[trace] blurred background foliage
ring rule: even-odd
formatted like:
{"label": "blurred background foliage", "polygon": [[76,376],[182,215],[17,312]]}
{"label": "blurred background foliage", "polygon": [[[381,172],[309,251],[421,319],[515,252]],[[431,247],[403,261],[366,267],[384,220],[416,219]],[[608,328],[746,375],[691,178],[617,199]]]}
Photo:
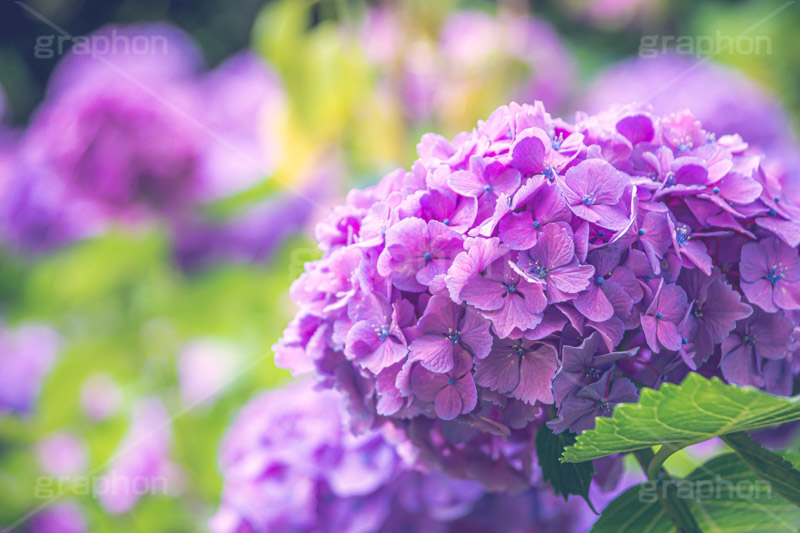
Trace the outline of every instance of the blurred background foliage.
{"label": "blurred background foliage", "polygon": [[[83,473],[102,474],[129,429],[132,408],[140,398],[158,397],[172,417],[170,455],[182,473],[175,494],[144,497],[130,512],[109,515],[96,499],[77,490],[67,498],[78,502],[92,531],[201,532],[218,501],[221,484],[215,461],[219,443],[236,410],[257,391],[288,379],[288,374],[274,367],[270,350],[293,313],[288,286],[316,254],[307,230],[279,243],[267,261],[232,261],[223,256],[198,272],[177,266],[170,229],[162,220],[133,225],[117,224],[100,234],[38,256],[0,247],[0,311],[4,327],[43,322],[58,331],[61,341],[56,363],[47,375],[34,408],[28,415],[0,414],[0,525],[10,524],[41,503],[34,490],[41,471],[34,448],[46,436],[64,431],[80,436],[89,456]],[[388,170],[412,163],[419,134],[432,130],[453,135],[508,100],[507,86],[529,67],[519,61],[508,62],[499,78],[479,71],[457,112],[411,119],[392,93],[381,90],[387,71],[375,66],[360,34],[367,4],[350,0],[290,1],[84,0],[27,0],[26,5],[72,35],[87,35],[106,25],[166,20],[188,32],[198,43],[210,68],[237,52],[251,47],[279,74],[288,102],[276,125],[281,145],[275,171],[240,193],[203,206],[213,219],[291,189],[304,191],[321,188],[313,176],[321,165],[327,171],[324,205],[336,204],[350,186],[371,183]],[[739,35],[759,20],[758,34],[772,37],[770,55],[718,54],[712,60],[740,69],[783,104],[795,124],[800,114],[800,7],[792,6],[771,18],[782,1],[652,1],[645,11],[623,13],[611,18],[592,16],[589,0],[550,2],[515,0],[504,2],[410,0],[388,6],[413,23],[417,32],[434,36],[449,13],[467,8],[489,12],[530,13],[552,25],[575,64],[558,64],[540,75],[547,79],[573,67],[577,78],[559,110],[571,110],[587,83],[606,65],[636,54],[643,35]],[[0,82],[7,94],[6,124],[22,129],[44,97],[49,77],[61,58],[39,59],[33,53],[37,37],[54,31],[15,2],[0,4]],[[179,393],[179,355],[196,338],[224,344],[236,355],[235,370],[214,401],[190,409]],[[120,405],[103,421],[89,418],[80,398],[88,378],[104,374],[119,386]],[[314,209],[312,220],[324,215],[321,209]],[[392,50],[401,56],[411,49]]]}

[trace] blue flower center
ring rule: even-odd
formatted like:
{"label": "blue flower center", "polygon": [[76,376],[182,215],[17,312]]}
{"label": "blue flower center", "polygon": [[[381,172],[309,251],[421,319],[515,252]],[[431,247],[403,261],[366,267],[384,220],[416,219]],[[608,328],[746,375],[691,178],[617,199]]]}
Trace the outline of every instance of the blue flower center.
{"label": "blue flower center", "polygon": [[660,320],[661,319],[663,319],[663,313],[659,312],[656,314],[656,318]]}
{"label": "blue flower center", "polygon": [[514,349],[515,355],[518,357],[522,357],[526,352],[526,351],[525,347],[521,344],[516,344],[513,349]]}
{"label": "blue flower center", "polygon": [[443,224],[449,226],[451,222],[449,218],[447,218],[443,220]]}
{"label": "blue flower center", "polygon": [[691,312],[694,317],[698,319],[702,318],[703,316],[702,308],[696,303],[694,304],[693,305],[692,310]]}
{"label": "blue flower center", "polygon": [[777,213],[774,209],[770,209],[768,212],[769,216],[774,217],[778,214]]}
{"label": "blue flower center", "polygon": [[509,294],[513,294],[517,292],[516,286],[518,284],[510,281],[508,281],[504,283],[505,290],[507,295]]}
{"label": "blue flower center", "polygon": [[551,145],[554,150],[559,150],[563,142],[563,133],[559,132],[558,136],[552,136],[551,141]]}
{"label": "blue flower center", "polygon": [[534,229],[538,229],[541,225],[540,222],[536,221],[533,221],[533,227]]}
{"label": "blue flower center", "polygon": [[454,385],[456,381],[455,380],[454,378],[449,378],[448,380],[448,384],[450,385]]}
{"label": "blue flower center", "polygon": [[451,329],[449,329],[449,333],[446,338],[453,344],[456,344],[460,342],[460,331]]}
{"label": "blue flower center", "polygon": [[423,257],[426,261],[430,261],[432,258],[432,256],[430,252],[426,252],[423,256]]}
{"label": "blue flower center", "polygon": [[720,188],[715,186],[712,190],[713,194],[719,194],[720,190]]}
{"label": "blue flower center", "polygon": [[584,205],[589,206],[593,205],[596,201],[595,195],[593,193],[589,194],[585,194],[582,198],[582,200],[581,200]]}
{"label": "blue flower center", "polygon": [[639,236],[644,236],[646,233],[647,232],[643,229],[639,229],[637,232]]}
{"label": "blue flower center", "polygon": [[550,181],[554,181],[556,174],[555,168],[552,166],[547,166],[544,171],[543,175]]}
{"label": "blue flower center", "polygon": [[605,285],[604,284],[606,280],[601,276],[600,276],[596,278],[596,284],[599,286]]}
{"label": "blue flower center", "polygon": [[782,263],[778,263],[777,265],[773,265],[770,270],[766,275],[766,279],[771,282],[772,286],[776,286],[779,281],[785,277],[784,271],[786,269],[782,267]]}
{"label": "blue flower center", "polygon": [[379,327],[375,327],[375,331],[377,335],[378,335],[380,340],[385,340],[389,335],[388,327],[384,326],[377,326]]}
{"label": "blue flower center", "polygon": [[670,186],[675,184],[675,173],[671,171],[669,171],[665,176],[665,177],[664,181],[665,185]]}
{"label": "blue flower center", "polygon": [[684,337],[684,338],[681,339],[681,343],[685,345],[686,344],[688,344],[688,339]]}
{"label": "blue flower center", "polygon": [[676,143],[676,147],[678,151],[686,151],[690,150],[693,146],[693,142],[688,136],[686,137],[685,137],[683,141],[679,141]]}
{"label": "blue flower center", "polygon": [[488,184],[484,186],[484,190],[487,192],[488,192],[492,190],[492,186]]}
{"label": "blue flower center", "polygon": [[598,410],[600,415],[603,416],[607,416],[611,414],[612,408],[610,404],[606,401],[599,401],[597,404]]}
{"label": "blue flower center", "polygon": [[547,277],[549,273],[548,269],[537,262],[529,268],[529,272],[538,278],[543,279]]}
{"label": "blue flower center", "polygon": [[691,238],[691,229],[687,226],[683,226],[676,228],[675,233],[676,240],[680,246],[685,245]]}
{"label": "blue flower center", "polygon": [[600,378],[601,374],[600,370],[597,369],[593,367],[590,367],[585,370],[585,376],[593,380],[596,380]]}

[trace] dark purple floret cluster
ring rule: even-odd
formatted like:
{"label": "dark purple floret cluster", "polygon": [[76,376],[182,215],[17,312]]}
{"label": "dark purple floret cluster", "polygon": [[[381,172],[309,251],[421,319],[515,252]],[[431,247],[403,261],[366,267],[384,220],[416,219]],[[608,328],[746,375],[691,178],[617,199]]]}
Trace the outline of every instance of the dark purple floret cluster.
{"label": "dark purple floret cluster", "polygon": [[424,135],[418,147],[419,158],[408,171],[396,170],[368,190],[355,190],[316,229],[324,258],[309,264],[290,292],[300,310],[275,349],[277,362],[297,373],[315,371],[326,385],[346,395],[356,431],[390,420],[417,446],[422,457],[450,474],[477,480],[492,490],[526,487],[536,475],[533,457],[535,433],[544,423],[557,432],[592,429],[596,416],[609,416],[618,402],[636,402],[641,387],[658,387],[662,381],[679,382],[690,370],[721,377],[731,384],[755,386],[776,394],[789,394],[798,368],[798,328],[800,304],[800,199],[789,197],[753,150],[737,135],[714,136],[687,111],[659,117],[644,105],[618,106],[594,115],[578,114],[574,123],[551,117],[541,104],[503,106],[472,130],[449,140],[435,134]]}
{"label": "dark purple floret cluster", "polygon": [[222,448],[221,467],[225,482],[221,507],[209,524],[213,533],[261,533],[290,531],[300,533],[334,533],[403,532],[438,533],[480,531],[512,533],[529,529],[568,532],[581,530],[595,518],[580,500],[563,501],[546,491],[531,489],[513,497],[487,494],[481,485],[473,481],[450,479],[440,473],[424,472],[413,468],[413,453],[409,454],[403,438],[389,426],[385,435],[378,430],[355,436],[347,431],[340,414],[341,400],[333,391],[315,391],[311,382],[306,380],[260,395],[245,407],[230,430]]}

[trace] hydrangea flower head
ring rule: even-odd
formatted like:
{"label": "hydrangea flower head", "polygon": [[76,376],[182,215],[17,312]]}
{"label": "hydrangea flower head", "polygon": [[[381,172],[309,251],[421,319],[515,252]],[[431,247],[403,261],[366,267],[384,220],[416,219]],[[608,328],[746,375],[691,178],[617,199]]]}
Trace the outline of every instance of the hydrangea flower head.
{"label": "hydrangea flower head", "polygon": [[[315,370],[323,387],[335,388],[346,397],[354,429],[361,430],[391,422],[406,435],[423,461],[456,476],[479,481],[492,490],[523,489],[535,481],[535,434],[543,426],[576,433],[592,428],[598,416],[610,416],[616,403],[637,401],[640,387],[680,381],[691,370],[785,394],[796,365],[800,226],[792,199],[782,192],[763,155],[736,135],[715,135],[687,111],[661,116],[646,105],[617,106],[593,115],[579,112],[573,122],[552,118],[540,102],[502,107],[475,128],[449,140],[434,134],[423,135],[412,170],[391,172],[374,187],[354,192],[317,227],[324,257],[310,264],[291,290],[301,310],[275,348],[277,362],[299,374]],[[431,209],[433,199],[442,201],[442,209]]]}
{"label": "hydrangea flower head", "polygon": [[302,380],[256,397],[241,411],[225,439],[221,450],[221,468],[224,479],[222,503],[209,525],[212,533],[267,533],[275,531],[291,531],[299,533],[397,533],[411,531],[438,533],[491,530],[500,533],[511,533],[530,527],[560,526],[559,531],[579,531],[585,521],[593,517],[577,500],[566,502],[536,487],[512,497],[487,494],[480,484],[473,481],[451,479],[439,473],[422,471],[415,467],[415,459],[401,435],[389,425],[355,436],[348,431],[339,396],[332,391],[315,390],[312,380]]}

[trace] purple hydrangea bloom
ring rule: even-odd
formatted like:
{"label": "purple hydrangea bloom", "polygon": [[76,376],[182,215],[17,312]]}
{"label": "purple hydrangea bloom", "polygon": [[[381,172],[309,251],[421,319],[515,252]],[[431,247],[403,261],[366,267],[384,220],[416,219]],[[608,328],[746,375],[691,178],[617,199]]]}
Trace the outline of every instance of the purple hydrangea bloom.
{"label": "purple hydrangea bloom", "polygon": [[[540,104],[503,106],[472,130],[449,139],[426,133],[418,146],[419,158],[408,171],[394,171],[373,187],[353,192],[316,230],[324,256],[311,264],[290,291],[300,310],[275,349],[277,362],[298,374],[316,371],[322,386],[336,389],[346,397],[353,427],[363,430],[390,422],[405,435],[424,463],[455,477],[477,480],[491,490],[524,489],[534,482],[535,433],[545,422],[558,431],[581,431],[594,426],[595,417],[609,415],[616,403],[636,401],[639,387],[680,381],[692,370],[784,394],[800,371],[793,330],[799,319],[795,304],[798,253],[794,248],[797,205],[781,188],[767,157],[735,135],[712,136],[688,110],[660,117],[648,105],[615,106],[594,115],[579,113],[573,123],[553,118]],[[438,211],[421,198],[441,198],[447,205]]]}
{"label": "purple hydrangea bloom", "polygon": [[749,243],[742,246],[740,269],[742,290],[750,301],[765,311],[773,313],[779,310],[800,310],[800,259],[797,248],[792,249],[773,236],[757,243]]}
{"label": "purple hydrangea bloom", "polygon": [[0,414],[9,413],[20,415],[26,415],[30,413],[37,399],[44,378],[55,362],[58,352],[59,338],[55,331],[43,325],[24,325],[11,330],[0,322]]}
{"label": "purple hydrangea bloom", "polygon": [[720,365],[723,376],[732,383],[739,385],[751,385],[762,388],[765,384],[764,365],[771,360],[779,360],[787,357],[789,345],[795,325],[789,318],[778,313],[768,314],[756,310],[751,317],[738,323],[736,329],[722,341],[722,359]]}
{"label": "purple hydrangea bloom", "polygon": [[579,433],[585,430],[594,428],[596,416],[610,416],[614,405],[625,402],[629,403],[636,402],[638,398],[638,391],[635,385],[627,378],[613,376],[613,370],[609,370],[596,382],[582,388],[577,392],[566,397],[560,406],[558,418],[548,422],[547,425],[557,432],[568,430],[574,433]]}
{"label": "purple hydrangea bloom", "polygon": [[[312,382],[304,380],[258,396],[241,411],[223,442],[220,459],[224,485],[220,508],[209,523],[213,533],[266,533],[274,531],[349,533],[405,532],[452,533],[463,531],[482,531],[480,524],[491,524],[491,530],[500,533],[512,533],[533,525],[559,524],[561,532],[579,531],[579,525],[590,513],[581,500],[561,501],[540,488],[533,488],[513,497],[488,494],[480,484],[473,481],[450,479],[438,472],[424,472],[417,468],[415,455],[401,435],[389,425],[355,436],[348,431],[339,396],[330,391],[314,390]],[[520,513],[517,520],[506,522],[512,509]]]}

